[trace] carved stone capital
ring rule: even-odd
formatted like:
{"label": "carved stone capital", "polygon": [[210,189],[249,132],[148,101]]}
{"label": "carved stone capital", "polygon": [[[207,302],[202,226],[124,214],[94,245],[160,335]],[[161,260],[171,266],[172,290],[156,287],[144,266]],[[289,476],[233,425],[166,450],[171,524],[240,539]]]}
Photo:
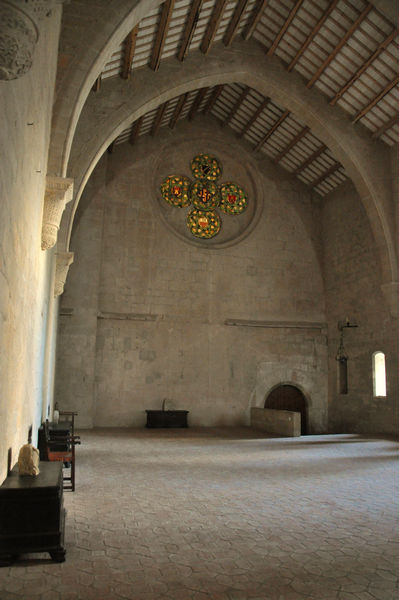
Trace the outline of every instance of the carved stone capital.
{"label": "carved stone capital", "polygon": [[399,318],[399,282],[389,282],[391,283],[382,284],[381,289],[389,308],[391,316],[395,318]]}
{"label": "carved stone capital", "polygon": [[63,212],[67,203],[71,201],[73,194],[73,179],[51,176],[47,176],[46,181],[46,189],[44,203],[42,225],[42,239],[41,246],[42,250],[46,250],[54,246],[57,241],[57,236]]}
{"label": "carved stone capital", "polygon": [[54,297],[61,295],[64,291],[64,287],[67,277],[70,265],[73,263],[74,257],[74,252],[66,252],[64,253],[58,253],[55,255],[56,261],[54,291]]}
{"label": "carved stone capital", "polygon": [[32,65],[34,50],[39,37],[39,20],[51,14],[51,9],[58,0],[0,0],[0,80],[11,80],[16,79],[28,72]]}

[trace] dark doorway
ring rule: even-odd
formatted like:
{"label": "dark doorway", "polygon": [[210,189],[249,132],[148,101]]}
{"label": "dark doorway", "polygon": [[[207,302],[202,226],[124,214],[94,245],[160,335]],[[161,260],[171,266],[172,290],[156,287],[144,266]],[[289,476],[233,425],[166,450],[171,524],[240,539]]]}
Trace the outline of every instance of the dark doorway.
{"label": "dark doorway", "polygon": [[267,396],[264,407],[272,409],[293,411],[301,413],[301,435],[307,435],[307,423],[306,404],[306,400],[302,392],[296,387],[292,385],[281,385],[277,387]]}

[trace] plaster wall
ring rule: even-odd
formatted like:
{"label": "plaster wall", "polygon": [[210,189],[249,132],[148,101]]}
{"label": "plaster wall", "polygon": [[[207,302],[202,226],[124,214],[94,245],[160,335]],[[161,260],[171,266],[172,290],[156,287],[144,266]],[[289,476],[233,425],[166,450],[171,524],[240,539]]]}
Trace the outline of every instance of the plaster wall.
{"label": "plaster wall", "polygon": [[[191,126],[190,151],[186,154],[187,125],[172,133],[165,130],[155,143],[151,138],[143,139],[133,148],[127,144],[118,147],[96,171],[97,178],[106,167],[104,186],[86,191],[87,206],[80,211],[71,243],[76,259],[70,271],[62,303],[71,316],[62,317],[57,378],[57,396],[63,406],[76,409],[82,422],[99,426],[144,426],[146,409],[159,408],[166,397],[167,408],[189,409],[189,424],[206,426],[249,424],[250,406],[262,406],[268,390],[282,381],[298,384],[309,400],[310,431],[323,431],[327,422],[327,361],[326,337],[320,329],[312,329],[311,323],[324,321],[324,294],[318,254],[317,227],[311,227],[314,207],[309,194],[297,184],[271,169],[267,177],[261,174],[254,159],[227,133],[220,134],[214,123],[203,123],[196,129]],[[258,203],[263,204],[259,221],[238,243],[210,249],[206,242],[182,237],[161,214],[157,191],[163,176],[156,168],[171,151],[171,142],[177,170],[189,173],[189,161],[199,151],[210,151],[234,172],[235,160],[237,178],[244,162],[250,159]],[[309,322],[309,328],[280,327],[282,322]],[[200,134],[208,133],[208,147],[196,142]],[[268,322],[263,326],[248,326],[245,321]],[[238,326],[226,325],[226,319],[239,320]],[[90,331],[82,330],[78,320],[84,320]],[[181,219],[185,219],[185,210],[166,207],[172,211],[182,210]],[[86,381],[95,382],[89,390]]]}
{"label": "plaster wall", "polygon": [[[322,221],[323,231],[326,297],[329,337],[329,427],[331,432],[376,432],[397,433],[399,426],[399,410],[398,406],[399,380],[396,366],[399,360],[398,343],[398,319],[392,317],[381,291],[381,268],[375,242],[363,207],[357,194],[352,185],[348,184],[324,200]],[[339,344],[338,321],[346,319],[358,324],[357,328],[344,330],[344,346],[348,356],[348,394],[338,394],[338,366],[335,358]],[[372,354],[379,350],[386,354],[387,398],[373,398]]]}
{"label": "plaster wall", "polygon": [[[12,450],[12,464],[17,460],[19,448],[27,439],[29,426],[33,425],[33,442],[36,441],[37,428],[49,397],[49,371],[45,374],[46,345],[52,338],[53,325],[48,321],[52,301],[53,251],[41,252],[42,213],[54,87],[61,7],[56,5],[48,17],[42,20],[32,68],[19,79],[0,82],[0,104],[2,108],[0,118],[0,306],[0,377],[1,387],[0,410],[0,481],[6,476],[8,451]],[[47,370],[51,369],[51,361],[47,362]],[[48,381],[44,390],[44,377]]]}

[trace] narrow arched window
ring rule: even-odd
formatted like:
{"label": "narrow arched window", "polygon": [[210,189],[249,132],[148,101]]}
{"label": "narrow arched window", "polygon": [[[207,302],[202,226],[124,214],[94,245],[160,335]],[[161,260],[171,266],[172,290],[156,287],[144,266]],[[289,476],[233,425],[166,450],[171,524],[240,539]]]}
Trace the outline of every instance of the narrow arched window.
{"label": "narrow arched window", "polygon": [[376,397],[386,397],[386,374],[385,359],[385,355],[382,351],[378,351],[373,354],[372,360],[373,372],[373,395]]}

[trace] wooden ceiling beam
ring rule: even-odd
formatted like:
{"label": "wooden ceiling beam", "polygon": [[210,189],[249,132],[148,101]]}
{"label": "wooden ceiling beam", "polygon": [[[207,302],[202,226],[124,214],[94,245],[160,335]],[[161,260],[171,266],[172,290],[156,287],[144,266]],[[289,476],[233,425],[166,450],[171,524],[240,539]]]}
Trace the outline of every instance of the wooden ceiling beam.
{"label": "wooden ceiling beam", "polygon": [[216,0],[213,12],[204,35],[200,48],[203,53],[207,54],[209,50],[214,38],[221,19],[223,14],[224,9],[228,1],[229,0]]}
{"label": "wooden ceiling beam", "polygon": [[312,187],[316,187],[334,173],[342,166],[340,162],[335,162],[331,167],[310,184]]}
{"label": "wooden ceiling beam", "polygon": [[92,87],[92,91],[99,92],[101,88],[102,79],[102,75],[100,74],[97,78],[95,82]]}
{"label": "wooden ceiling beam", "polygon": [[327,146],[323,144],[315,151],[304,161],[296,168],[293,172],[294,175],[298,175],[300,172],[304,170],[322,154],[327,150]]}
{"label": "wooden ceiling beam", "polygon": [[164,102],[166,103],[161,104],[158,108],[153,124],[151,130],[151,136],[155,136],[160,126],[165,112],[168,105],[169,101]]}
{"label": "wooden ceiling beam", "polygon": [[193,120],[196,114],[199,109],[201,103],[207,92],[208,88],[209,87],[204,87],[199,90],[194,100],[189,112],[188,116],[188,120]]}
{"label": "wooden ceiling beam", "polygon": [[242,35],[244,40],[248,40],[252,35],[268,3],[268,0],[258,0],[257,4],[256,4],[250,17],[244,30]]}
{"label": "wooden ceiling beam", "polygon": [[172,129],[175,127],[176,123],[182,112],[184,106],[187,100],[188,95],[188,91],[186,93],[181,95],[178,100],[177,104],[174,111],[169,123],[169,127]]}
{"label": "wooden ceiling beam", "polygon": [[238,29],[240,22],[242,16],[249,3],[250,0],[239,0],[237,4],[234,12],[223,38],[223,42],[225,46],[229,46],[231,43]]}
{"label": "wooden ceiling beam", "polygon": [[182,40],[179,51],[177,55],[178,60],[183,61],[188,51],[199,17],[203,2],[203,0],[193,0],[190,9],[185,26]]}
{"label": "wooden ceiling beam", "polygon": [[210,112],[223,90],[224,86],[223,84],[218,84],[214,89],[210,96],[208,101],[205,106],[203,110],[204,114]]}
{"label": "wooden ceiling beam", "polygon": [[125,39],[124,58],[122,69],[121,77],[127,80],[130,78],[132,65],[133,60],[135,51],[137,36],[139,28],[139,23],[136,26]]}
{"label": "wooden ceiling beam", "polygon": [[266,109],[271,100],[269,97],[266,97],[255,112],[244,126],[241,131],[239,135],[240,137],[244,135],[245,132],[249,130],[258,118],[262,112]]}
{"label": "wooden ceiling beam", "polygon": [[396,114],[387,122],[377,130],[373,133],[372,137],[375,139],[378,138],[393,126],[399,122],[399,112]]}
{"label": "wooden ceiling beam", "polygon": [[132,145],[134,144],[136,140],[139,135],[144,116],[141,116],[134,122],[131,131],[129,139],[129,143]]}
{"label": "wooden ceiling beam", "polygon": [[358,112],[353,119],[352,122],[355,123],[374,107],[385,95],[399,83],[399,76],[397,76],[369,103],[369,104],[359,111]]}
{"label": "wooden ceiling beam", "polygon": [[254,149],[255,153],[256,152],[261,149],[261,148],[269,138],[276,130],[287,118],[290,114],[290,111],[286,110],[274,124],[267,132],[263,137],[258,143]]}
{"label": "wooden ceiling beam", "polygon": [[287,153],[307,134],[310,130],[310,127],[306,126],[289,142],[289,143],[273,160],[277,163],[282,160]]}
{"label": "wooden ceiling beam", "polygon": [[312,77],[306,84],[308,88],[311,88],[313,85],[339,52],[356,30],[372,9],[373,5],[369,3],[362,12],[334,49],[328,56]]}
{"label": "wooden ceiling beam", "polygon": [[228,125],[228,124],[237,112],[242,104],[249,93],[251,89],[247,86],[245,86],[237,100],[232,107],[223,123],[223,126]]}
{"label": "wooden ceiling beam", "polygon": [[297,12],[298,12],[302,5],[304,0],[297,0],[296,4],[292,8],[285,22],[273,42],[272,46],[268,49],[267,54],[268,56],[272,56],[280,41],[283,36],[290,25]]}
{"label": "wooden ceiling beam", "polygon": [[393,40],[393,39],[399,35],[399,28],[396,28],[378,47],[369,58],[362,65],[356,72],[335,95],[330,102],[331,105],[335,105],[335,104],[341,97],[353,84],[363,73],[371,64],[386,48]]}
{"label": "wooden ceiling beam", "polygon": [[162,52],[166,39],[173,10],[175,0],[166,0],[162,5],[160,22],[158,28],[150,62],[150,68],[156,72],[159,68],[161,57]]}
{"label": "wooden ceiling beam", "polygon": [[334,0],[323,14],[312,30],[291,62],[287,68],[290,72],[306,50],[329,16],[335,8],[339,1],[340,0]]}

